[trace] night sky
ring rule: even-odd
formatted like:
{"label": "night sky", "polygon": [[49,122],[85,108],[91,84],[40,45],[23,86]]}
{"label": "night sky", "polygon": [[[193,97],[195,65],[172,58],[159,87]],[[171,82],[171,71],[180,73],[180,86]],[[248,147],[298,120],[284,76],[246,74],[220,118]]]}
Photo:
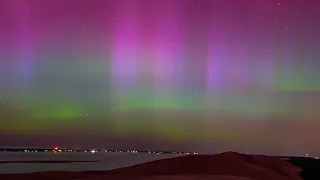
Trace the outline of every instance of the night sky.
{"label": "night sky", "polygon": [[308,153],[312,155],[320,151],[319,139],[320,135],[320,0],[0,0],[0,146],[75,147],[102,148],[119,148],[149,150],[169,150],[214,152],[231,150],[235,151],[255,153],[301,155]]}

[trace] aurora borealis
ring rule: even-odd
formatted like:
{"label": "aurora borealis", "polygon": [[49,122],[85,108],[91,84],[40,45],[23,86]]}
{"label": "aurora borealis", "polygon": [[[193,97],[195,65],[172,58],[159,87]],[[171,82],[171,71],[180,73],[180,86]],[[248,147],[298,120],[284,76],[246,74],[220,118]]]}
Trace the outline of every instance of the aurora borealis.
{"label": "aurora borealis", "polygon": [[320,122],[320,59],[320,1],[315,0],[139,0],[1,0],[0,8],[0,146],[52,146],[155,149],[165,150],[224,151],[231,150],[280,154],[292,154],[296,155],[319,152]]}

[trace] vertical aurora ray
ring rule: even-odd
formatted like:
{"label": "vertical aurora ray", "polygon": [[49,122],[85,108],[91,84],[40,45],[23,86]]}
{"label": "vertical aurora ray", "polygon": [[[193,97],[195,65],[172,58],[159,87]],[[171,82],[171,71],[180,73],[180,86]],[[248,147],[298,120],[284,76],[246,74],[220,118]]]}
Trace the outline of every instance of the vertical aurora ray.
{"label": "vertical aurora ray", "polygon": [[181,55],[183,46],[181,40],[183,36],[183,32],[181,30],[181,10],[184,6],[178,6],[178,1],[171,2],[167,1],[159,1],[157,7],[160,7],[156,10],[163,12],[161,16],[156,16],[155,19],[156,25],[155,30],[151,29],[153,31],[155,31],[155,40],[154,61],[155,67],[154,71],[155,75],[155,103],[165,107],[168,106],[174,107],[178,105],[179,101],[179,94],[176,92],[178,91],[182,81],[182,64]]}
{"label": "vertical aurora ray", "polygon": [[[206,71],[206,59],[208,55],[209,51],[210,37],[210,13],[212,9],[211,6],[204,6],[204,8],[196,8],[199,6],[199,2],[195,1],[188,1],[184,18],[186,20],[184,44],[183,63],[183,70],[185,79],[186,79],[183,83],[186,91],[185,93],[188,98],[186,98],[187,102],[191,109],[199,110],[206,106],[203,102],[205,102],[206,80],[207,76]],[[201,20],[193,21],[187,20],[192,18],[199,19]]]}
{"label": "vertical aurora ray", "polygon": [[253,86],[255,90],[255,91],[259,91],[260,93],[267,92],[273,92],[274,90],[275,83],[275,79],[277,76],[276,71],[277,65],[275,60],[273,60],[277,55],[272,54],[270,55],[266,55],[265,58],[255,63],[251,66],[251,75],[254,83]]}
{"label": "vertical aurora ray", "polygon": [[132,92],[137,84],[138,78],[138,70],[139,66],[138,61],[139,54],[138,29],[138,24],[137,18],[134,7],[133,1],[128,0],[124,2],[122,1],[118,3],[119,9],[116,19],[120,19],[115,24],[115,28],[114,41],[111,54],[111,72],[113,88],[113,95],[116,100],[120,94],[124,97],[125,93],[132,93]]}
{"label": "vertical aurora ray", "polygon": [[33,77],[34,60],[33,51],[33,34],[31,28],[31,18],[30,13],[27,6],[25,6],[22,2],[14,11],[16,19],[15,18],[16,26],[15,31],[16,35],[15,44],[16,63],[15,68],[17,71],[16,76],[17,74],[16,80],[20,90],[25,89],[28,93],[28,89],[33,85],[31,85]]}
{"label": "vertical aurora ray", "polygon": [[230,32],[228,35],[228,31],[225,31],[224,22],[223,22],[216,18],[217,14],[219,10],[214,9],[209,13],[212,18],[208,23],[208,30],[209,28],[208,38],[211,40],[208,44],[208,48],[209,48],[205,63],[206,63],[204,70],[206,75],[205,81],[206,107],[211,112],[207,112],[208,119],[213,118],[209,116],[212,114],[212,110],[220,109],[220,106],[223,106],[223,95],[229,93],[228,85],[230,85],[230,72],[229,70],[232,51],[229,43],[226,43],[228,38],[230,40]]}
{"label": "vertical aurora ray", "polygon": [[283,49],[283,54],[281,58],[276,62],[277,64],[276,69],[277,67],[276,76],[276,80],[275,78],[276,86],[276,90],[282,91],[288,88],[288,85],[291,84],[291,86],[294,82],[293,76],[294,74],[293,73],[295,69],[294,65],[294,61],[295,57],[294,58],[291,48],[292,50],[292,46],[291,43],[288,43]]}
{"label": "vertical aurora ray", "polygon": [[228,53],[225,49],[226,47],[219,43],[212,43],[210,47],[211,47],[211,51],[209,52],[208,57],[206,68],[206,73],[208,78],[206,80],[206,90],[208,97],[213,92],[217,92],[223,90],[224,88],[224,83],[226,80],[226,72],[225,65],[228,57]]}

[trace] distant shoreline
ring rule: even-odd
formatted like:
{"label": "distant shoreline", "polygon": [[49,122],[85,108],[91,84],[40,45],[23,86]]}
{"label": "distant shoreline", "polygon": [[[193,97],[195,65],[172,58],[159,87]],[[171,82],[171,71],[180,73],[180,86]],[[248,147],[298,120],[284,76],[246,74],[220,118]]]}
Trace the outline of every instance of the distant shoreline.
{"label": "distant shoreline", "polygon": [[[218,153],[209,153],[189,152],[169,151],[148,151],[128,150],[116,150],[96,149],[85,149],[77,148],[73,149],[67,148],[61,148],[57,149],[51,148],[17,148],[11,147],[13,148],[0,148],[0,152],[50,152],[70,152],[77,153],[75,152],[84,153],[109,153],[107,152],[116,153],[141,153],[160,154],[167,154],[196,155],[207,155],[220,154]],[[291,159],[303,159],[307,158],[312,159],[319,159],[319,157],[315,157],[295,156],[269,156],[272,157],[277,157],[284,158],[288,160]],[[270,155],[265,155],[268,156]]]}
{"label": "distant shoreline", "polygon": [[128,150],[115,150],[89,149],[85,149],[75,148],[77,149],[61,148],[57,149],[53,148],[0,148],[0,152],[50,152],[48,151],[56,152],[86,152],[102,153],[107,152],[126,153],[144,153],[163,154],[184,154],[188,155],[195,154],[201,154],[203,153],[191,152],[187,152],[169,151],[146,151]]}

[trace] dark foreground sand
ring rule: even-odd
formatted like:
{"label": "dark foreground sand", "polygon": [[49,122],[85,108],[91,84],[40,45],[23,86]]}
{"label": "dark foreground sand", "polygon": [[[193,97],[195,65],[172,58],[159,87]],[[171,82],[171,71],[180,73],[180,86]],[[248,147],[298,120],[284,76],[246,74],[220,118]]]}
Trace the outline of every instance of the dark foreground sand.
{"label": "dark foreground sand", "polygon": [[76,163],[92,162],[99,162],[97,161],[0,161],[0,164],[4,164],[19,163],[27,163],[25,164],[34,163],[38,163],[42,164],[40,163],[47,164],[61,164]]}
{"label": "dark foreground sand", "polygon": [[231,152],[214,155],[194,155],[158,160],[120,169],[105,171],[94,171],[72,172],[63,171],[57,172],[41,172],[25,174],[12,174],[0,175],[0,180],[21,180],[37,180],[70,179],[93,180],[105,179],[108,180],[176,180],[256,180],[302,180],[300,176],[301,169],[284,160],[278,158],[259,155],[247,155]]}

